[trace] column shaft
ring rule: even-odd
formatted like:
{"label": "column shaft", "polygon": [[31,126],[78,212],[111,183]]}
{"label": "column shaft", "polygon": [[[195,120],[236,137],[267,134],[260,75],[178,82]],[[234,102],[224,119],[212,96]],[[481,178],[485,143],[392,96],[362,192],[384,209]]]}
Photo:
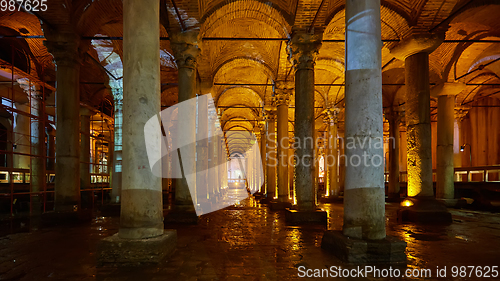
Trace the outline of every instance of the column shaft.
{"label": "column shaft", "polygon": [[276,149],[276,119],[272,112],[268,117],[268,121],[267,126],[268,126],[266,138],[267,142],[266,149],[267,147],[267,197],[272,200],[276,195],[277,184],[276,181],[276,171],[278,163],[278,159]]}
{"label": "column shaft", "polygon": [[345,119],[346,153],[346,171],[344,205],[344,222],[343,231],[346,236],[367,239],[385,239],[385,200],[383,156],[383,127],[382,104],[381,44],[380,1],[366,0],[346,0],[346,78]]}
{"label": "column shaft", "polygon": [[[277,136],[278,144],[277,142],[278,165],[278,202],[288,202],[289,200],[288,170],[288,146],[289,142],[288,137],[288,101],[286,100],[278,104],[277,109]],[[284,97],[282,98],[288,99],[288,97]]]}
{"label": "column shaft", "polygon": [[399,118],[398,113],[393,111],[393,112],[388,114],[389,128],[389,173],[388,196],[391,198],[399,198],[400,186],[399,178],[400,174],[399,160],[400,142],[399,122]]}
{"label": "column shaft", "polygon": [[[124,72],[123,85],[123,175],[119,237],[127,239],[140,239],[154,237],[164,234],[161,178],[153,176],[147,155],[144,127],[149,118],[158,118],[161,108],[160,76],[159,35],[159,0],[149,0],[143,1],[123,0],[123,68]],[[148,145],[152,149],[157,149],[158,156],[160,153],[162,132],[158,130],[153,132],[148,132]]]}
{"label": "column shaft", "polygon": [[437,136],[437,176],[436,197],[444,199],[454,199],[454,153],[453,149],[454,141],[454,116],[455,96],[451,95],[442,95],[438,97],[438,113]]}
{"label": "column shaft", "polygon": [[432,163],[430,109],[429,69],[429,55],[425,52],[421,52],[416,54],[408,56],[405,61],[405,81],[407,90],[405,107],[406,111],[405,117],[407,129],[407,158],[408,180],[408,196],[413,197],[433,197]]}
{"label": "column shaft", "polygon": [[[83,112],[88,110],[82,108],[81,113],[81,119],[80,128],[81,132],[80,149],[80,185],[81,189],[91,189],[90,161],[90,146],[91,148],[90,141],[90,116],[87,112]],[[89,191],[87,191],[83,194],[89,194]],[[91,198],[92,194],[87,198]]]}
{"label": "column shaft", "polygon": [[111,201],[115,203],[119,203],[121,194],[122,184],[122,141],[123,119],[123,89],[113,89],[114,101],[114,143],[113,147],[114,151],[113,155],[112,174],[112,190]]}
{"label": "column shaft", "polygon": [[340,192],[337,177],[338,179],[338,159],[337,136],[337,125],[335,120],[330,120],[328,136],[328,140],[327,149],[328,153],[326,159],[326,173],[328,178],[327,183],[328,192],[330,196],[338,196]]}

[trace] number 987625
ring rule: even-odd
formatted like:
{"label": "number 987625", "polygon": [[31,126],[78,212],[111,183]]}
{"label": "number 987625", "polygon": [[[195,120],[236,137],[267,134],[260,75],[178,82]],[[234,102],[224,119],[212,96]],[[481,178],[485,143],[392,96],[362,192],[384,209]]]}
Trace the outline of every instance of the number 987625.
{"label": "number 987625", "polygon": [[19,11],[34,12],[47,11],[48,7],[47,4],[47,0],[0,0],[0,10],[3,12],[8,11],[10,12]]}

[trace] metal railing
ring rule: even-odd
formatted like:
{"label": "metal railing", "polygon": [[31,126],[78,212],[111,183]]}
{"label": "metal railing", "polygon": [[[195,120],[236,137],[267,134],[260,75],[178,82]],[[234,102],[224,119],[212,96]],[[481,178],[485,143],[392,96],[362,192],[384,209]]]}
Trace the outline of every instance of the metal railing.
{"label": "metal railing", "polygon": [[[456,167],[454,170],[454,176],[455,182],[500,182],[500,165],[493,165],[489,166],[463,167]],[[401,171],[399,176],[400,182],[407,182],[407,171]],[[387,182],[389,181],[389,173],[385,171],[384,177],[384,181]],[[433,173],[433,180],[435,183],[436,179],[437,172],[434,168]]]}

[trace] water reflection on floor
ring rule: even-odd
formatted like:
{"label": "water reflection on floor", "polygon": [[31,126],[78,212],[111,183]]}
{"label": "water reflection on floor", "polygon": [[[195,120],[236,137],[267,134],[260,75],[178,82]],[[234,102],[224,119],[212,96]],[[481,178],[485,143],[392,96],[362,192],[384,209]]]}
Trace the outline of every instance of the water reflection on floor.
{"label": "water reflection on floor", "polygon": [[[283,212],[272,212],[252,198],[242,199],[248,195],[245,189],[227,189],[224,200],[237,200],[238,204],[202,216],[197,226],[175,226],[178,232],[178,248],[169,260],[155,267],[133,268],[96,268],[94,255],[97,241],[118,231],[119,218],[100,216],[98,212],[90,224],[68,227],[52,227],[29,231],[30,222],[14,221],[2,224],[0,228],[2,234],[11,233],[0,238],[0,280],[283,280],[298,279],[298,268],[302,266],[315,269],[325,269],[331,266],[354,267],[342,263],[334,256],[320,248],[321,239],[326,228],[340,230],[343,222],[343,209],[341,204],[325,204],[319,206],[328,211],[328,226],[286,226]],[[395,236],[407,242],[408,264],[392,266],[396,268],[429,268],[435,271],[436,267],[470,265],[499,265],[500,255],[500,214],[462,210],[452,210],[454,222],[451,226],[420,226],[396,223],[396,205],[386,204],[387,234]],[[476,278],[453,278],[429,278],[425,280],[476,280]],[[388,280],[369,277],[365,280]],[[348,280],[351,278],[335,278],[339,280]],[[381,269],[390,265],[379,265]],[[172,224],[165,228],[174,228]]]}

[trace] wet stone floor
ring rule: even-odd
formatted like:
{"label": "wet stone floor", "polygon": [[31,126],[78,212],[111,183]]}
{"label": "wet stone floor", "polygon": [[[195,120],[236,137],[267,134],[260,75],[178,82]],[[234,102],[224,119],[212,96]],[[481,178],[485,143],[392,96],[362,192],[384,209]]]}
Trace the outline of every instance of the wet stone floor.
{"label": "wet stone floor", "polygon": [[[341,230],[342,225],[343,209],[341,204],[325,204],[319,206],[329,212],[328,226],[286,226],[283,212],[271,212],[266,206],[262,206],[250,197],[237,205],[202,216],[198,225],[166,225],[166,228],[175,228],[178,232],[178,244],[175,253],[160,265],[137,268],[126,268],[96,267],[95,256],[96,245],[99,240],[118,231],[119,217],[102,217],[98,212],[91,223],[68,227],[36,227],[34,222],[18,220],[3,221],[0,226],[0,280],[193,280],[295,280],[306,273],[298,269],[324,269],[328,271],[333,266],[344,269],[354,269],[358,267],[343,263],[327,251],[321,249],[321,240],[325,229]],[[386,204],[387,233],[407,242],[407,264],[392,265],[392,269],[407,270],[431,269],[431,277],[394,278],[369,275],[361,278],[343,277],[329,278],[339,280],[499,280],[500,278],[477,278],[474,274],[470,277],[453,277],[452,266],[499,266],[500,262],[500,214],[467,210],[452,210],[454,224],[447,226],[420,226],[396,223],[397,204]],[[436,277],[437,267],[441,269],[446,266],[446,277]],[[376,265],[378,270],[391,269],[389,265]]]}

